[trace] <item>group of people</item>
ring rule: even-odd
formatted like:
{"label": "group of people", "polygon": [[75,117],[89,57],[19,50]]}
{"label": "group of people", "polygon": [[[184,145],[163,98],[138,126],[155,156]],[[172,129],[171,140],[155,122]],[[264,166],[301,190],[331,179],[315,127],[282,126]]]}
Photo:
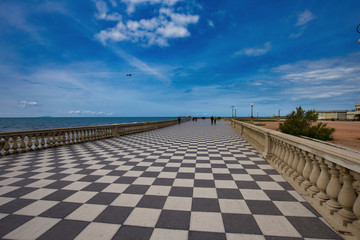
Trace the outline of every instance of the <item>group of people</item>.
{"label": "group of people", "polygon": [[211,119],[211,124],[216,124],[216,120],[217,120],[216,116],[214,117],[215,116],[211,116],[210,121]]}

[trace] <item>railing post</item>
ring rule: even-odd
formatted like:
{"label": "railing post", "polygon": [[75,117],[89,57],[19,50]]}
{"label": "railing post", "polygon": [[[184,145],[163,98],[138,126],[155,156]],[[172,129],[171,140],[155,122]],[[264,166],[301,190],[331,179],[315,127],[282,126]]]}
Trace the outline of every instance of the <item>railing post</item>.
{"label": "railing post", "polygon": [[271,148],[272,144],[271,140],[270,135],[268,132],[265,132],[264,135],[265,139],[264,140],[264,152],[263,154],[264,158],[270,161],[270,159],[271,159],[273,155],[272,150]]}
{"label": "railing post", "polygon": [[330,180],[329,177],[327,164],[326,164],[324,159],[320,159],[320,168],[321,170],[320,175],[317,181],[317,186],[320,191],[319,193],[315,195],[315,199],[318,200],[319,204],[321,205],[328,200],[329,200],[329,197],[326,192],[326,189],[328,185]]}
{"label": "railing post", "polygon": [[114,137],[118,137],[119,135],[119,126],[115,126],[111,128],[112,136]]}
{"label": "railing post", "polygon": [[330,200],[326,201],[325,205],[324,206],[328,209],[330,214],[332,215],[340,209],[341,209],[341,206],[337,200],[339,193],[341,189],[341,185],[339,179],[339,171],[337,168],[335,163],[329,163],[330,169],[330,173],[331,177],[328,185],[326,189],[327,194],[330,198]]}

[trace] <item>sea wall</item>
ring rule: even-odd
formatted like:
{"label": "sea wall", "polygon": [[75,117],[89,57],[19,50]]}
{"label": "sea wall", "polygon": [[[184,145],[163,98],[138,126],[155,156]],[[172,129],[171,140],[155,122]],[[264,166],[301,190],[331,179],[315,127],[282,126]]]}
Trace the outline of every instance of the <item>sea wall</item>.
{"label": "sea wall", "polygon": [[339,148],[322,143],[289,135],[274,130],[270,130],[232,119],[231,124],[293,187],[308,202],[322,215],[325,220],[333,226],[337,231],[350,232],[360,239],[360,160],[360,153]]}

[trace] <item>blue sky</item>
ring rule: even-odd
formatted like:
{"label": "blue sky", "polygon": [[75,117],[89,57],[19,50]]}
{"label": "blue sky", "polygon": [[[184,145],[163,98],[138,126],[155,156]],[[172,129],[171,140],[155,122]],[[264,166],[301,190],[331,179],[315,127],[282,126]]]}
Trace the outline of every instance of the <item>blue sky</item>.
{"label": "blue sky", "polygon": [[79,1],[1,0],[0,5],[0,117],[67,116],[174,116],[181,115],[204,116],[231,116],[231,106],[236,106],[238,116],[250,116],[250,103],[254,103],[254,115],[271,116],[280,108],[283,115],[301,105],[304,109],[332,110],[336,109],[351,110],[356,102],[360,102],[360,46],[357,42],[360,37],[355,28],[360,22],[360,0],[336,1],[312,1],[224,0],[83,0]]}

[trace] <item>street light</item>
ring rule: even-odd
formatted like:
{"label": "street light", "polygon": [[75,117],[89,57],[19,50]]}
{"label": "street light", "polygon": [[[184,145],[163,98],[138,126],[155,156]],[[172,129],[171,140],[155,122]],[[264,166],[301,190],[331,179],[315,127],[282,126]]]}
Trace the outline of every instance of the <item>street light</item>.
{"label": "street light", "polygon": [[253,104],[251,104],[251,124],[253,124]]}
{"label": "street light", "polygon": [[280,109],[278,109],[278,121],[280,121]]}
{"label": "street light", "polygon": [[234,110],[235,110],[235,118],[236,116],[236,106]]}
{"label": "street light", "polygon": [[[231,106],[232,110],[232,117],[234,117],[234,112],[235,106]],[[236,109],[235,111],[235,116],[236,114]]]}

